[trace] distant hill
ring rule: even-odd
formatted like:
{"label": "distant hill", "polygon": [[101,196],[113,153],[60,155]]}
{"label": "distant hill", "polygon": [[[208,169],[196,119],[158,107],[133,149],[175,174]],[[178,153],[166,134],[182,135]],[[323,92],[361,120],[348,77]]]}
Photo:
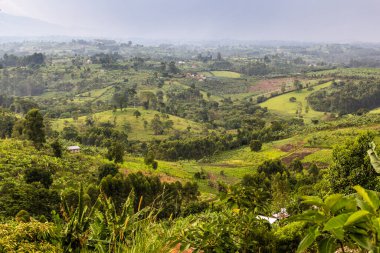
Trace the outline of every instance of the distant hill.
{"label": "distant hill", "polygon": [[59,35],[63,35],[67,33],[66,29],[60,26],[36,19],[28,17],[11,15],[0,11],[0,36],[44,36]]}

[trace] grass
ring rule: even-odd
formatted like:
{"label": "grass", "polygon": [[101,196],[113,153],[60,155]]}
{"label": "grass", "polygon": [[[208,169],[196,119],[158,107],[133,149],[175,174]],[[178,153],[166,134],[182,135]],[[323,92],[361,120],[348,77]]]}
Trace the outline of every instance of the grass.
{"label": "grass", "polygon": [[[153,118],[155,114],[160,114],[159,112],[152,110],[145,110],[141,108],[127,108],[122,111],[107,111],[96,113],[92,115],[96,123],[103,122],[107,122],[116,123],[116,128],[120,130],[125,130],[125,124],[129,123],[131,130],[128,134],[130,140],[138,140],[145,141],[155,139],[164,139],[168,137],[167,135],[154,135],[153,131],[148,124],[146,130],[144,127],[144,121],[150,122]],[[174,124],[172,129],[182,131],[186,130],[188,126],[191,126],[191,131],[196,132],[200,132],[202,129],[202,125],[193,121],[170,115],[168,115],[169,119],[161,119],[164,120],[172,120]],[[76,121],[72,118],[59,119],[52,122],[52,128],[58,131],[62,131],[65,126],[72,125],[76,126],[79,130],[85,126],[86,115],[78,118]],[[139,110],[142,116],[137,119],[133,114],[135,110]]]}
{"label": "grass", "polygon": [[207,77],[213,77],[228,78],[240,78],[241,76],[241,74],[236,72],[228,71],[212,71],[208,72],[203,72],[201,73]]}
{"label": "grass", "polygon": [[379,114],[380,114],[380,108],[377,108],[372,110],[368,113]]}
{"label": "grass", "polygon": [[[306,107],[308,106],[307,97],[313,92],[329,86],[332,83],[328,82],[323,84],[314,86],[312,91],[308,91],[306,88],[299,91],[295,91],[283,94],[273,98],[271,98],[264,102],[260,104],[263,107],[267,107],[271,111],[278,114],[286,116],[296,116],[296,111],[302,108],[302,114],[303,118],[310,122],[310,120],[315,118],[318,119],[322,118],[324,116],[324,112],[318,112],[310,108],[306,114]],[[291,102],[288,100],[292,97],[296,98],[296,102]]]}

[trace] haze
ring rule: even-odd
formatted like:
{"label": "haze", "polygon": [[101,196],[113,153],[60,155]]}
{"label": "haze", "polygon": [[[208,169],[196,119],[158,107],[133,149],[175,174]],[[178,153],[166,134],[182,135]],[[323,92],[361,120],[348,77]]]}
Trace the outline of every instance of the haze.
{"label": "haze", "polygon": [[[0,7],[3,13],[37,19],[65,28],[61,30],[54,29],[44,30],[43,35],[101,36],[105,37],[159,39],[208,40],[212,39],[259,40],[304,41],[349,42],[359,41],[368,42],[380,42],[380,35],[377,31],[377,26],[380,22],[380,1],[372,0],[268,0],[264,1],[248,0],[236,0],[232,1],[220,0],[190,0],[186,1],[174,0],[141,0],[135,1],[121,0],[0,0]],[[1,25],[0,21],[0,36],[19,35],[12,32],[11,26]],[[34,32],[32,28],[25,28],[29,34]]]}

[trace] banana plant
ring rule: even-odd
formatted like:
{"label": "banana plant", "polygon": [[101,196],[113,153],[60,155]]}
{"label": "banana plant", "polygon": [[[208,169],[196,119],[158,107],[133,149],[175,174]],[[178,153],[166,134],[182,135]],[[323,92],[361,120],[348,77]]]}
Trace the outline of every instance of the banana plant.
{"label": "banana plant", "polygon": [[376,150],[376,146],[374,142],[373,142],[369,144],[370,148],[367,152],[369,156],[372,167],[375,169],[376,173],[380,174],[380,159],[377,154]]}
{"label": "banana plant", "polygon": [[304,203],[313,205],[314,208],[303,213],[292,219],[306,221],[311,225],[307,234],[299,245],[297,252],[304,252],[317,241],[318,251],[322,253],[333,253],[339,248],[345,253],[345,246],[352,249],[364,250],[368,252],[380,252],[380,201],[378,192],[367,190],[359,186],[355,186],[356,194],[345,196],[341,194],[334,194],[327,197],[323,200],[317,197],[304,197]]}
{"label": "banana plant", "polygon": [[134,210],[134,204],[135,194],[132,190],[122,207],[121,212],[118,211],[113,201],[104,194],[101,194],[99,198],[100,204],[99,210],[95,216],[94,223],[91,225],[94,232],[98,230],[100,231],[97,235],[93,235],[89,240],[94,244],[98,251],[111,252],[125,252],[127,247],[132,243],[133,237],[136,233],[139,233],[140,225],[148,220],[155,220],[155,212],[148,208],[145,208],[136,212]]}
{"label": "banana plant", "polygon": [[91,218],[93,214],[98,207],[100,201],[97,201],[93,207],[89,211],[87,206],[84,204],[83,200],[84,194],[83,187],[81,184],[80,188],[78,205],[75,211],[71,212],[66,202],[62,199],[63,206],[62,207],[62,212],[67,222],[65,226],[63,231],[62,242],[63,252],[79,252],[86,248],[90,231]]}

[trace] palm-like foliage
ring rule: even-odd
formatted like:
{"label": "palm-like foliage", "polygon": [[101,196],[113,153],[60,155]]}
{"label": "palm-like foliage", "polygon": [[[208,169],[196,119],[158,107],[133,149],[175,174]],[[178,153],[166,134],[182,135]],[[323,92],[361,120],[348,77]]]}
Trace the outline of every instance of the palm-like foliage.
{"label": "palm-like foliage", "polygon": [[91,218],[98,206],[99,202],[97,201],[93,207],[89,211],[87,206],[84,205],[83,198],[84,194],[83,189],[83,185],[80,186],[78,206],[74,212],[71,212],[66,202],[62,200],[63,206],[63,214],[67,222],[63,230],[62,245],[64,252],[79,252],[83,249],[87,247],[87,243],[90,231]]}
{"label": "palm-like foliage", "polygon": [[376,152],[376,146],[374,142],[373,141],[370,145],[370,150],[369,148],[368,153],[371,163],[372,166],[379,175],[380,173],[380,160]]}
{"label": "palm-like foliage", "polygon": [[307,234],[301,242],[298,248],[297,252],[303,252],[316,242],[318,246],[319,252],[334,252],[339,246],[344,253],[344,246],[364,250],[371,252],[380,252],[380,201],[378,192],[367,190],[359,186],[355,186],[356,194],[347,196],[340,194],[334,194],[327,197],[323,200],[317,197],[304,197],[304,203],[313,205],[314,208],[307,211],[294,218],[298,220],[308,221],[311,225]]}

